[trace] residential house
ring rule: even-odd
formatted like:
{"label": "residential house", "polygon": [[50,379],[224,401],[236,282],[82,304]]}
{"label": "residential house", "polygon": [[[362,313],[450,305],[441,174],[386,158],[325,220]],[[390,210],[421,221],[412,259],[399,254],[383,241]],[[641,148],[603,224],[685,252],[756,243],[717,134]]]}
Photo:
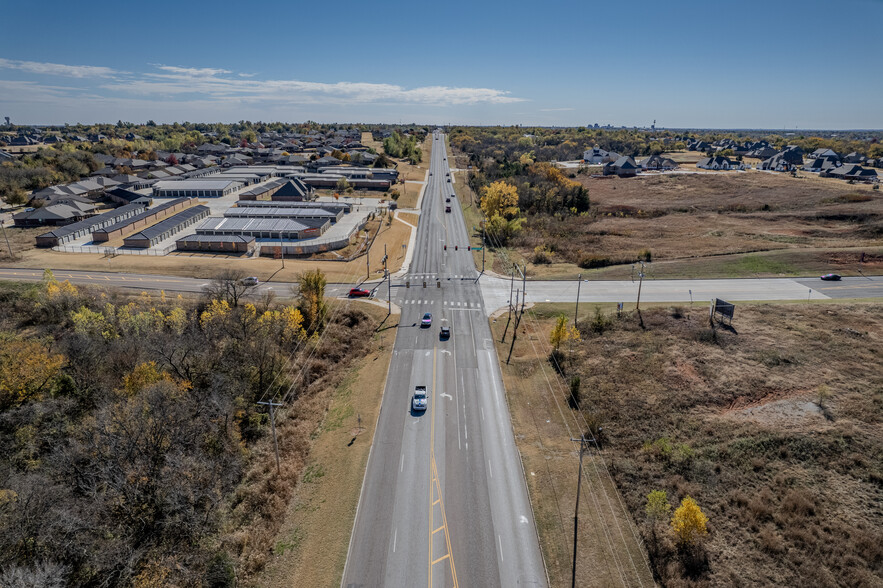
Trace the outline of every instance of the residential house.
{"label": "residential house", "polygon": [[583,152],[583,161],[587,163],[598,164],[613,162],[620,158],[620,156],[613,152],[609,152],[602,149],[597,145],[592,149]]}
{"label": "residential house", "polygon": [[677,168],[678,164],[673,160],[669,158],[665,158],[659,155],[653,155],[638,162],[642,170],[672,170]]}
{"label": "residential house", "polygon": [[0,150],[0,163],[8,161],[10,162],[14,160],[14,156],[2,150]]}
{"label": "residential house", "polygon": [[745,168],[739,162],[735,162],[724,156],[716,156],[712,157],[707,157],[699,160],[696,164],[697,168],[713,170],[720,170],[741,169]]}
{"label": "residential house", "polygon": [[847,180],[864,181],[875,181],[878,177],[877,172],[869,168],[865,168],[856,164],[848,164],[832,169],[820,175]]}
{"label": "residential house", "polygon": [[852,152],[843,158],[844,163],[859,164],[866,163],[866,157],[856,152]]}
{"label": "residential house", "polygon": [[635,177],[640,169],[640,167],[631,156],[621,156],[616,161],[605,164],[602,170],[603,175],[616,175],[620,177]]}
{"label": "residential house", "polygon": [[839,167],[839,162],[829,158],[816,158],[808,161],[802,168],[804,171],[817,173],[829,171],[834,168]]}
{"label": "residential house", "polygon": [[69,202],[50,204],[13,215],[14,225],[20,227],[49,226],[60,226],[73,223],[94,215],[95,205],[74,201]]}
{"label": "residential house", "polygon": [[820,148],[817,149],[809,155],[809,159],[828,158],[833,158],[839,161],[840,159],[839,155],[831,149]]}

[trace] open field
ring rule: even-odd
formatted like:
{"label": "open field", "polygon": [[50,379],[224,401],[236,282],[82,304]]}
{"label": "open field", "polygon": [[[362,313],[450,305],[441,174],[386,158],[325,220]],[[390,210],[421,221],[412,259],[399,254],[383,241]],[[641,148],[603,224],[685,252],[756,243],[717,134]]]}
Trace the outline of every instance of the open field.
{"label": "open field", "polygon": [[[500,360],[516,439],[523,463],[546,566],[552,587],[570,586],[573,542],[573,515],[575,506],[579,445],[570,440],[584,431],[558,390],[557,375],[544,360],[549,337],[537,335],[535,321],[522,323],[511,363],[506,365],[512,331],[510,324],[505,342],[500,343],[508,319],[505,313],[490,320]],[[593,454],[585,454],[580,511],[577,586],[651,586],[653,580],[642,545],[636,537],[629,513],[621,506],[616,488],[601,459]],[[536,360],[538,353],[544,358]]]}
{"label": "open field", "polygon": [[[626,264],[649,256],[654,263],[677,264],[659,277],[808,275],[828,271],[854,275],[861,251],[878,252],[883,243],[883,195],[865,185],[853,185],[804,173],[796,179],[789,175],[752,172],[654,175],[623,179],[592,179],[578,174],[577,179],[589,188],[592,207],[588,215],[559,218],[532,215],[512,244],[510,255],[532,262],[534,247],[545,245],[552,249],[551,264],[529,264],[529,273],[538,277],[569,277],[584,270]],[[767,252],[786,250],[793,253],[784,267],[768,259]],[[881,259],[866,257],[865,262],[879,263]],[[833,253],[842,250],[852,250],[847,256]],[[726,264],[719,256],[733,256]],[[503,264],[497,262],[495,268],[500,271]]]}
{"label": "open field", "polygon": [[[560,376],[549,361],[549,334],[556,314],[573,311],[573,305],[539,305],[526,313],[510,366],[504,366],[516,434],[523,457],[553,586],[569,579],[568,562],[577,450],[565,440],[587,430],[597,435],[601,446],[587,460],[592,493],[582,494],[588,509],[580,516],[608,522],[581,533],[580,566],[604,579],[586,583],[622,585],[618,574],[629,567],[629,559],[605,560],[597,544],[616,546],[620,527],[627,542],[630,526],[613,524],[617,501],[593,503],[593,495],[605,496],[606,465],[647,550],[657,582],[671,586],[765,585],[814,586],[879,586],[883,580],[883,511],[880,507],[883,475],[883,375],[879,368],[883,324],[880,304],[803,304],[738,305],[732,328],[709,329],[707,308],[657,307],[617,318],[607,307],[596,318],[594,308],[581,309],[581,342],[561,344]],[[709,519],[709,534],[700,550],[678,551],[665,521],[653,527],[644,511],[648,492],[663,489],[674,507],[686,496],[694,498]],[[579,410],[572,409],[568,383],[573,376],[581,377]],[[495,320],[497,341],[507,320],[505,314]]]}
{"label": "open field", "polygon": [[[366,465],[378,416],[396,330],[392,328],[383,334],[382,348],[380,334],[374,333],[373,351],[350,370],[333,392],[319,399],[327,410],[321,425],[312,433],[309,460],[285,514],[285,521],[277,536],[273,556],[258,584],[265,587],[288,586],[339,586]],[[379,322],[386,313],[381,309],[357,303]],[[395,324],[398,314],[389,318]]]}
{"label": "open field", "polygon": [[[431,161],[432,135],[428,134],[421,147],[423,155],[421,163],[412,165],[406,160],[392,158],[399,172],[399,179],[406,183],[397,185],[393,188],[401,193],[397,203],[400,208],[416,208],[417,201]],[[365,131],[362,135],[362,145],[373,148],[379,153],[383,153],[382,141],[374,140],[373,135]]]}

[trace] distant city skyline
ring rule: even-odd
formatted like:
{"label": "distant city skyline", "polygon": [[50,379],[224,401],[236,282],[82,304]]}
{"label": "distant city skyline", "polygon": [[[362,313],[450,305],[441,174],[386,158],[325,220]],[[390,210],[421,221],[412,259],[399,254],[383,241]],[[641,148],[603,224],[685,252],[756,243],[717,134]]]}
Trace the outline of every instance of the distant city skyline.
{"label": "distant city skyline", "polygon": [[0,117],[9,116],[14,124],[48,124],[112,122],[235,122],[239,120],[553,126],[603,125],[649,127],[655,118],[658,128],[805,130],[883,130],[883,70],[879,48],[883,3],[878,0],[846,0],[833,19],[829,3],[811,0],[794,10],[787,5],[753,0],[726,7],[691,0],[670,6],[640,0],[627,7],[564,1],[539,8],[512,4],[449,2],[444,11],[417,3],[339,4],[264,3],[257,10],[238,4],[180,5],[171,10],[146,10],[141,6],[100,1],[82,5],[60,1],[4,5],[5,35],[0,42]]}

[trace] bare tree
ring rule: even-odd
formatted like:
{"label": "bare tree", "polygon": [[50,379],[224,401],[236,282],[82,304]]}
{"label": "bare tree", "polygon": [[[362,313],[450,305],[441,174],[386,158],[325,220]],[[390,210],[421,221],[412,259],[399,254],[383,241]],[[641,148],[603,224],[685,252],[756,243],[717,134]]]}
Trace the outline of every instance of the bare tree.
{"label": "bare tree", "polygon": [[242,298],[246,296],[257,284],[249,284],[245,282],[246,274],[241,270],[228,268],[216,275],[204,289],[204,291],[209,298],[226,301],[233,307],[237,306]]}

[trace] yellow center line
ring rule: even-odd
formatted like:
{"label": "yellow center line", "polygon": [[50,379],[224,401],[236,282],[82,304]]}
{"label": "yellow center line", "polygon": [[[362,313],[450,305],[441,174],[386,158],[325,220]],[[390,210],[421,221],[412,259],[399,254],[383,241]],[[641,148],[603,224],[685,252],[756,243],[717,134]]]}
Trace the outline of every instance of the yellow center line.
{"label": "yellow center line", "polygon": [[[430,416],[431,422],[430,449],[430,464],[434,461],[434,445],[435,393],[436,359],[435,347],[433,353],[433,375],[431,387],[429,392],[433,399],[432,411]],[[430,531],[428,546],[428,582],[429,588],[432,588],[432,547],[433,535]],[[433,529],[433,514],[434,506],[433,497],[434,493],[433,490],[432,467],[430,466],[430,493],[429,500],[431,504],[429,511],[429,529]]]}
{"label": "yellow center line", "polygon": [[449,557],[449,554],[445,554],[445,555],[441,557],[436,559],[437,560],[432,561],[431,565],[433,565]]}
{"label": "yellow center line", "polygon": [[433,535],[439,531],[444,529],[445,527],[443,526],[441,526],[439,527],[433,531],[432,532]]}

